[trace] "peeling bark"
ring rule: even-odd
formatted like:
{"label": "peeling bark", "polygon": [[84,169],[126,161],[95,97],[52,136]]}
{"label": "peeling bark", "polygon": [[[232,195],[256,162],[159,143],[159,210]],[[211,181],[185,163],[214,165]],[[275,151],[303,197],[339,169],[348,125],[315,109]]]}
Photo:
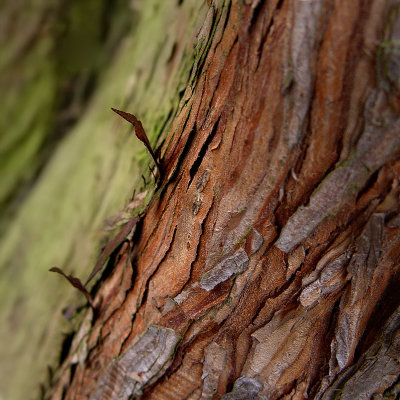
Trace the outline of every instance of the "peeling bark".
{"label": "peeling bark", "polygon": [[98,311],[97,319],[87,318],[55,378],[47,397],[54,399],[102,399],[139,397],[143,399],[240,399],[367,398],[399,395],[399,299],[400,219],[399,215],[400,135],[397,38],[400,18],[396,2],[376,0],[260,1],[231,2],[213,1],[198,37],[197,58],[179,109],[161,149],[162,183],[131,243],[121,249],[110,276],[104,275],[93,298]]}

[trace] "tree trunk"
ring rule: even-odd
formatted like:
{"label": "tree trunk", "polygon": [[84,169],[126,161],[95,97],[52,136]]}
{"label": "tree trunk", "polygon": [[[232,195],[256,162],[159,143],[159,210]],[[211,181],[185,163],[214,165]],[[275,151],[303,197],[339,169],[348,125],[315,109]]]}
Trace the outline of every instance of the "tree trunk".
{"label": "tree trunk", "polygon": [[399,187],[400,170],[399,57],[400,14],[398,4],[389,0],[313,0],[212,1],[198,37],[196,51],[206,54],[194,63],[189,82],[160,153],[163,173],[160,185],[132,237],[113,256],[94,292],[95,313],[89,308],[45,397],[55,399],[229,399],[342,399],[397,398],[399,391],[400,310],[398,293],[400,244]]}

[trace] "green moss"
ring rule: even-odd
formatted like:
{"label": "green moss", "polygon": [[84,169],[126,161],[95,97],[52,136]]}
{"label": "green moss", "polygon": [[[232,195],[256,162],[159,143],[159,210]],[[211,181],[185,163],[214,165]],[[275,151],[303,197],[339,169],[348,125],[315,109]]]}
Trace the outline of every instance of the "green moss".
{"label": "green moss", "polygon": [[354,151],[353,153],[351,153],[349,157],[342,162],[342,163],[337,166],[337,169],[341,169],[345,167],[350,161],[354,160],[356,154],[355,153]]}

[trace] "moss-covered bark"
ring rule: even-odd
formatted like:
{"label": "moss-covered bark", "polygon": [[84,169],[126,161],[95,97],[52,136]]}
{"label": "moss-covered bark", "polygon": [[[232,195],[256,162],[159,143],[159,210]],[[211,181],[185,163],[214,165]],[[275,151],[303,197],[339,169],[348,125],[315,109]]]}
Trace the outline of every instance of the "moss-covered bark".
{"label": "moss-covered bark", "polygon": [[60,1],[37,1],[29,5],[10,1],[5,3],[1,16],[5,33],[0,59],[1,73],[0,84],[4,102],[0,123],[1,180],[0,199],[2,210],[2,235],[0,245],[0,317],[0,397],[7,399],[24,399],[34,396],[45,376],[47,366],[55,363],[59,356],[63,332],[69,332],[72,326],[61,317],[62,308],[81,300],[62,279],[48,272],[49,267],[59,266],[69,272],[86,277],[106,234],[102,229],[105,220],[128,204],[133,191],[142,192],[152,179],[148,167],[152,163],[139,141],[131,135],[131,129],[109,110],[113,106],[133,112],[142,120],[153,144],[160,140],[174,115],[189,78],[195,52],[193,43],[208,7],[202,2],[120,1],[116,2],[80,1]]}

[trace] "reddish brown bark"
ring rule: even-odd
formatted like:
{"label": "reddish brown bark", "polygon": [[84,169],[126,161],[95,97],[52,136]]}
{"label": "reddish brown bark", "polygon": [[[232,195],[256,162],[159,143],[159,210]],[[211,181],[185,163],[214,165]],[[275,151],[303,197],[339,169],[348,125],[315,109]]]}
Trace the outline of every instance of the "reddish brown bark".
{"label": "reddish brown bark", "polygon": [[399,74],[395,42],[400,31],[400,17],[390,1],[337,0],[297,1],[213,2],[198,40],[211,41],[205,62],[196,64],[177,115],[161,150],[163,180],[157,196],[137,230],[134,239],[122,247],[111,275],[101,281],[94,300],[99,315],[94,319],[90,309],[53,384],[52,398],[79,399],[107,399],[140,396],[144,399],[238,399],[369,398],[373,395],[398,393],[400,312],[398,295],[400,242],[399,194],[400,163]]}

